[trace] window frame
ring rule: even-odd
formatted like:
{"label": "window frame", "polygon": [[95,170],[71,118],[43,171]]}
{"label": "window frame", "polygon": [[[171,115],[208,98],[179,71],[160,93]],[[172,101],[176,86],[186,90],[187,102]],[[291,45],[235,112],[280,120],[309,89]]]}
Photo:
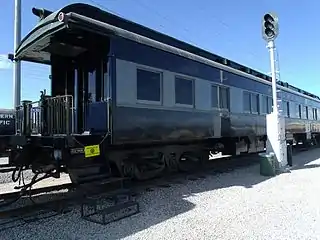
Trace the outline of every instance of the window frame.
{"label": "window frame", "polygon": [[[251,109],[250,108],[251,114],[259,114],[260,110],[260,94],[252,92],[250,95],[250,103],[251,101],[250,105]],[[255,97],[257,101],[256,103],[257,111],[254,111],[253,113],[252,106],[253,106],[252,101],[253,97],[252,99],[253,94],[254,96]]]}
{"label": "window frame", "polygon": [[[210,107],[212,110],[229,111],[230,111],[230,101],[231,103],[230,94],[230,87],[228,86],[223,85],[214,83],[211,83],[210,86]],[[220,89],[222,88],[227,89],[228,96],[227,97],[227,108],[221,108],[220,93]],[[217,107],[212,106],[212,91],[213,87],[216,87],[217,91],[216,93],[217,95]]]}
{"label": "window frame", "polygon": [[[244,113],[251,113],[251,103],[252,105],[251,100],[251,92],[249,91],[244,90],[242,93],[242,109]],[[249,110],[246,110],[244,104],[244,95],[247,94],[249,95]]]}
{"label": "window frame", "polygon": [[[174,105],[179,107],[194,108],[195,108],[195,79],[190,77],[187,77],[183,75],[177,74],[175,74],[174,77]],[[178,78],[184,80],[191,81],[192,83],[192,104],[185,104],[177,103],[176,100],[176,79]]]}
{"label": "window frame", "polygon": [[[261,94],[254,92],[246,90],[243,90],[242,95],[242,108],[244,113],[249,114],[253,114],[257,115],[261,112],[260,109],[260,96]],[[250,110],[245,110],[244,105],[244,97],[245,93],[249,94],[250,104]],[[252,98],[253,94],[256,98],[257,96],[257,112],[253,111],[252,110]]]}
{"label": "window frame", "polygon": [[[140,104],[146,104],[157,105],[161,106],[163,103],[163,73],[161,70],[150,67],[142,66],[136,66],[135,72],[136,76],[136,82],[135,87],[136,85],[136,90],[135,94],[136,102]],[[138,72],[139,70],[148,72],[155,73],[160,75],[160,101],[146,100],[144,100],[138,99]]]}
{"label": "window frame", "polygon": [[[219,87],[218,85],[218,105],[219,109],[223,110],[224,111],[230,111],[230,87],[226,86],[224,86],[220,85]],[[220,92],[222,88],[227,90],[227,108],[223,108],[221,107],[220,94],[222,92]]]}

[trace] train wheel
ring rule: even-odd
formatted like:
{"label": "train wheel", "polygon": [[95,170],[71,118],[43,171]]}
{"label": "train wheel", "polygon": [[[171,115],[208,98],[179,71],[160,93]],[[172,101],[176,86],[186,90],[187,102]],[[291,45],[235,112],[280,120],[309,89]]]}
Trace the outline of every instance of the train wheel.
{"label": "train wheel", "polygon": [[179,171],[179,160],[181,157],[182,152],[183,154],[183,149],[180,148],[176,146],[170,146],[172,147],[168,147],[163,150],[165,156],[166,166],[166,170],[170,173]]}
{"label": "train wheel", "polygon": [[153,157],[147,156],[136,156],[132,156],[129,158],[123,161],[123,175],[126,177],[132,178],[140,181],[154,178],[160,175],[164,170],[166,166],[165,162],[165,158],[163,154],[159,153],[158,153],[151,156]]}

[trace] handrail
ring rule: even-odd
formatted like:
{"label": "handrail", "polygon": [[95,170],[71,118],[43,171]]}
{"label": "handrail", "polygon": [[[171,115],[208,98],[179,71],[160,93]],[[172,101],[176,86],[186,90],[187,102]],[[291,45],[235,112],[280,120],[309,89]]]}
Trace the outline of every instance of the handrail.
{"label": "handrail", "polygon": [[29,101],[23,101],[23,104],[16,108],[16,130],[17,134],[22,135],[41,135],[46,136],[57,135],[69,135],[75,132],[74,125],[74,105],[73,96],[71,95],[55,96],[53,97],[42,95],[40,100],[35,102]]}

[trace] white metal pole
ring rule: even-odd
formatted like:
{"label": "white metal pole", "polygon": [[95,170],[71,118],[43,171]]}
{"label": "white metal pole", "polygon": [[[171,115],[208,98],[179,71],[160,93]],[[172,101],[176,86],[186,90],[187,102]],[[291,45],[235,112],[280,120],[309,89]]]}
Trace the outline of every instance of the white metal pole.
{"label": "white metal pole", "polygon": [[[13,72],[13,83],[14,107],[16,107],[20,105],[21,99],[21,65],[20,61],[14,61]],[[15,0],[14,24],[14,52],[15,52],[19,45],[21,40],[21,0]]]}
{"label": "white metal pole", "polygon": [[276,80],[277,82],[276,75],[276,66],[274,50],[275,49],[274,42],[273,40],[268,42],[268,46],[270,53],[271,72],[272,80],[272,87],[273,105],[273,110],[274,114],[278,115],[278,110],[277,95],[277,91]]}

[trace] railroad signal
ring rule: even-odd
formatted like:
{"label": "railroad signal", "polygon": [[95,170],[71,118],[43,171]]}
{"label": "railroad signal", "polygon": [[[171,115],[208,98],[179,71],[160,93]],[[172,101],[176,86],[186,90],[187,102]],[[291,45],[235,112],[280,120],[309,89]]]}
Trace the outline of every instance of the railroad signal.
{"label": "railroad signal", "polygon": [[263,16],[262,33],[264,40],[269,41],[273,41],[278,36],[279,32],[279,23],[277,15],[273,13],[268,13]]}

